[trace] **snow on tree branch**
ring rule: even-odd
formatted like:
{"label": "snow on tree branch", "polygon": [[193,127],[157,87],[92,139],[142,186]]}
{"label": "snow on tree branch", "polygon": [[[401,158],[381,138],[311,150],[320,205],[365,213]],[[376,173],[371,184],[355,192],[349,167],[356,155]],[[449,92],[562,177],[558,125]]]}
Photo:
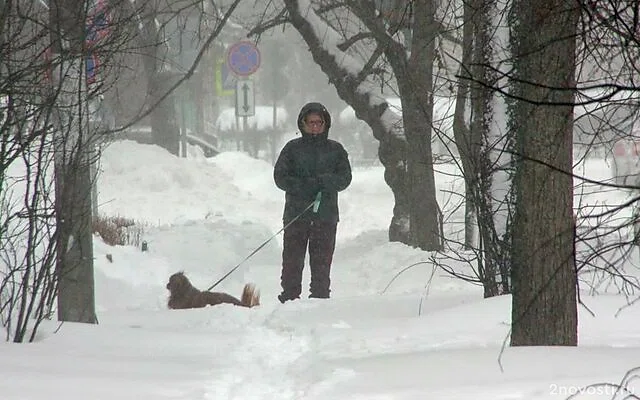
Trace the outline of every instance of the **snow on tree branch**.
{"label": "snow on tree branch", "polygon": [[356,115],[360,118],[366,119],[367,116],[359,115],[360,111],[366,109],[378,115],[369,115],[369,122],[377,117],[384,126],[384,130],[399,136],[405,136],[400,128],[398,113],[391,109],[384,98],[378,92],[378,84],[372,80],[370,76],[362,77],[362,71],[366,67],[364,63],[341,49],[344,38],[319,16],[313,8],[309,0],[283,0],[289,13],[291,22],[301,34],[307,44],[314,60],[330,78],[341,96],[356,110]]}

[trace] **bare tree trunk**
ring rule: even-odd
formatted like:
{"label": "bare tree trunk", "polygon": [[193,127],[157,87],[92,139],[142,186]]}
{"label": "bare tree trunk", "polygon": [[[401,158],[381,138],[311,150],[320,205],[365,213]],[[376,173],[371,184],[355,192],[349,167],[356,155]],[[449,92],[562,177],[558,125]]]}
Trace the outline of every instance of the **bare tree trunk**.
{"label": "bare tree trunk", "polygon": [[[436,198],[431,144],[433,112],[433,65],[435,57],[435,40],[438,29],[434,19],[436,7],[434,0],[420,0],[412,3],[413,21],[411,56],[407,59],[407,49],[402,45],[392,40],[380,40],[378,44],[383,51],[392,69],[397,83],[402,105],[402,117],[404,133],[407,140],[405,161],[400,165],[405,168],[401,172],[397,166],[390,166],[393,172],[385,175],[395,175],[398,187],[394,211],[398,228],[404,229],[402,242],[426,250],[440,250],[442,246],[440,211]],[[364,6],[355,10],[358,15],[377,37],[382,35],[375,21],[374,12]],[[411,19],[407,13],[406,18]]]}
{"label": "bare tree trunk", "polygon": [[[61,55],[57,73],[54,73],[54,81],[60,89],[57,99],[57,134],[55,158],[56,206],[56,220],[59,233],[57,237],[58,319],[62,321],[96,323],[94,290],[91,191],[91,145],[88,135],[88,115],[86,111],[86,81],[84,75],[84,63],[82,59],[84,52],[86,9],[84,2],[76,0],[57,0],[50,5],[51,36],[53,52]],[[63,50],[63,41],[68,42],[68,50]]]}
{"label": "bare tree trunk", "polygon": [[153,109],[150,116],[150,122],[154,143],[168,151],[175,156],[179,156],[180,142],[179,126],[175,104],[175,93],[169,93],[169,89],[177,77],[164,67],[165,60],[165,45],[156,26],[158,16],[157,15],[159,1],[149,1],[143,5],[147,10],[143,23],[144,27],[141,39],[143,46],[142,58],[147,78],[149,101]]}
{"label": "bare tree trunk", "polygon": [[496,230],[493,202],[500,200],[493,197],[492,183],[494,170],[494,166],[490,157],[490,152],[494,150],[490,141],[494,111],[492,108],[493,92],[495,77],[491,64],[492,56],[492,38],[496,28],[492,27],[490,14],[493,1],[477,0],[472,2],[473,12],[472,22],[474,33],[473,59],[471,69],[474,80],[471,86],[471,98],[472,108],[471,132],[473,151],[473,187],[480,241],[483,262],[479,269],[480,278],[483,283],[485,297],[491,297],[500,294],[497,282],[498,268],[502,253],[500,239]]}
{"label": "bare tree trunk", "polygon": [[202,69],[196,72],[188,82],[189,84],[189,88],[194,97],[194,117],[195,119],[193,129],[194,127],[194,134],[200,136],[204,136],[206,132],[205,126],[204,109],[204,105],[207,100],[206,96],[205,87],[206,82],[204,78],[205,74],[201,71],[206,70],[206,59],[203,59],[202,63],[203,65]]}
{"label": "bare tree trunk", "polygon": [[90,156],[86,142],[78,146],[72,161],[62,162],[56,162],[56,218],[59,232],[57,249],[58,297],[58,319],[62,321],[92,323],[96,323],[94,289],[91,190],[91,179]]}
{"label": "bare tree trunk", "polygon": [[[454,117],[454,134],[459,150],[466,185],[465,194],[465,247],[478,249],[478,277],[483,285],[485,297],[491,297],[509,292],[508,274],[504,275],[502,271],[509,268],[507,261],[509,243],[507,234],[499,230],[496,222],[503,216],[495,211],[502,200],[494,195],[497,169],[501,166],[492,159],[492,153],[499,153],[502,148],[496,148],[500,141],[495,139],[498,130],[493,121],[494,115],[496,75],[492,67],[493,59],[498,50],[494,39],[499,28],[493,25],[492,14],[498,12],[495,2],[482,0],[464,2],[463,50],[461,72]],[[470,127],[465,124],[466,99],[469,99]],[[473,241],[476,227],[479,235],[478,244]]]}
{"label": "bare tree trunk", "polygon": [[[149,97],[152,104],[157,104],[150,115],[152,134],[154,139],[154,143],[168,151],[175,156],[179,156],[180,142],[179,128],[174,99],[175,95],[172,93],[168,95],[169,89],[173,80],[170,72],[160,72],[156,69],[152,70],[147,69],[149,86]],[[156,59],[154,63],[158,62]]]}
{"label": "bare tree trunk", "polygon": [[477,246],[476,233],[477,228],[473,189],[476,181],[475,164],[474,160],[476,156],[472,142],[471,131],[466,118],[466,110],[469,102],[471,77],[469,70],[471,64],[473,49],[473,30],[472,19],[475,13],[470,1],[464,2],[463,20],[462,57],[458,80],[454,115],[453,120],[453,133],[460,157],[465,186],[465,228],[464,245],[466,249],[472,249]]}
{"label": "bare tree trunk", "polygon": [[477,236],[477,215],[473,203],[473,195],[471,190],[469,186],[465,184],[465,193],[464,224],[465,228],[464,233],[464,249],[469,250],[477,247],[478,243]]}
{"label": "bare tree trunk", "polygon": [[513,110],[517,149],[520,154],[516,170],[515,183],[516,195],[513,231],[512,260],[513,293],[511,346],[541,345],[577,345],[577,315],[572,176],[572,142],[573,112],[571,104],[574,100],[576,35],[579,4],[570,0],[516,0],[514,4],[513,49],[515,60],[514,94],[527,100],[515,102]]}
{"label": "bare tree trunk", "polygon": [[437,30],[434,19],[436,7],[434,0],[415,0],[413,4],[415,25],[413,30],[411,54],[408,60],[406,74],[396,74],[402,103],[403,125],[408,144],[408,175],[410,198],[410,229],[411,239],[410,244],[424,250],[434,251],[442,248],[440,233],[439,208],[436,197],[432,150],[431,145],[433,114],[433,66],[435,58],[435,42]]}
{"label": "bare tree trunk", "polygon": [[398,242],[408,244],[411,242],[410,235],[410,185],[408,180],[407,165],[407,155],[408,147],[406,142],[390,134],[382,124],[374,117],[367,121],[373,129],[373,134],[380,142],[378,152],[380,161],[385,168],[384,177],[386,184],[391,188],[394,198],[394,203],[392,219],[389,226],[388,237],[391,242]]}

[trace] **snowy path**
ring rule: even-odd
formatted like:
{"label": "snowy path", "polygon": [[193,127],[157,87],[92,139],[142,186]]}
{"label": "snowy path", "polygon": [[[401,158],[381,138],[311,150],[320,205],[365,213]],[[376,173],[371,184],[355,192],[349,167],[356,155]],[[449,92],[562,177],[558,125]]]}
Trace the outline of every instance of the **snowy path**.
{"label": "snowy path", "polygon": [[[199,372],[202,388],[189,393],[190,398],[237,400],[289,400],[321,398],[335,388],[356,378],[355,369],[333,361],[343,355],[366,355],[374,349],[382,348],[407,349],[422,341],[420,333],[423,325],[416,317],[420,309],[423,314],[463,304],[475,295],[454,293],[437,299],[426,298],[421,306],[421,294],[379,295],[380,288],[386,286],[389,274],[374,273],[368,264],[377,257],[376,251],[390,251],[382,246],[378,249],[371,247],[370,238],[359,237],[338,245],[334,276],[336,297],[328,301],[306,299],[281,305],[274,298],[279,289],[279,268],[280,250],[277,243],[271,243],[215,289],[236,294],[244,283],[260,277],[258,286],[263,295],[261,306],[249,311],[226,306],[168,314],[167,329],[186,326],[209,331],[221,340],[214,353],[225,358],[212,360],[209,367]],[[206,221],[190,221],[183,224],[161,227],[146,232],[151,248],[149,256],[161,259],[165,274],[184,269],[196,287],[203,288],[238,262],[237,254],[249,253],[268,233],[268,229],[256,225],[234,224],[219,218]],[[410,265],[417,254],[398,262]],[[381,320],[387,321],[385,330],[375,329]],[[425,271],[417,269],[412,272],[422,279]],[[385,235],[375,233],[381,246]],[[397,280],[416,278],[409,273]],[[387,279],[380,279],[376,275],[386,275]],[[354,269],[363,272],[353,275]],[[404,326],[400,333],[398,323]],[[160,296],[165,298],[164,289]]]}
{"label": "snowy path", "polygon": [[[386,243],[379,231],[338,243],[333,273],[334,291],[330,300],[304,299],[282,305],[274,299],[278,291],[280,248],[273,242],[215,289],[238,295],[244,282],[256,282],[262,294],[261,306],[249,310],[228,305],[196,310],[166,311],[165,277],[177,270],[184,270],[198,288],[204,288],[223,275],[268,235],[269,229],[256,223],[232,222],[215,218],[153,229],[147,232],[152,251],[135,257],[140,269],[133,294],[138,303],[122,302],[132,313],[132,320],[116,322],[124,329],[136,327],[136,316],[156,307],[162,318],[141,318],[153,322],[153,326],[140,325],[140,342],[147,329],[167,332],[167,338],[152,347],[168,349],[162,355],[144,354],[140,357],[152,366],[154,358],[168,366],[178,365],[181,378],[168,377],[159,388],[139,387],[141,398],[151,392],[163,394],[154,398],[178,400],[262,400],[423,399],[427,392],[430,399],[559,399],[544,382],[557,375],[566,377],[566,381],[552,381],[569,387],[570,382],[590,383],[601,380],[604,371],[610,381],[618,380],[640,355],[636,349],[620,349],[614,361],[601,362],[603,350],[580,353],[582,369],[571,368],[576,362],[571,348],[552,359],[541,353],[509,350],[503,361],[509,365],[531,365],[529,372],[516,368],[508,375],[499,368],[500,348],[508,334],[511,301],[508,296],[483,300],[479,288],[434,275],[432,266],[422,264],[398,276],[388,291],[382,292],[402,266],[413,265],[425,258],[420,252],[398,251],[398,244]],[[582,318],[582,324],[592,332],[604,330],[598,337],[612,335],[608,330],[617,325],[622,328],[634,315],[609,320]],[[99,268],[113,278],[126,275],[116,263]],[[191,343],[171,343],[171,336],[186,333]],[[610,343],[626,343],[631,339],[609,336]],[[130,365],[131,376],[145,376]],[[583,343],[589,344],[589,336],[583,334]]]}
{"label": "snowy path", "polygon": [[308,338],[295,336],[290,333],[277,331],[272,329],[258,326],[247,328],[241,335],[228,353],[225,367],[221,370],[211,371],[214,376],[213,381],[206,385],[204,399],[216,400],[220,399],[239,400],[259,399],[264,400],[292,400],[300,398],[298,376],[307,369],[307,361],[309,350]]}
{"label": "snowy path", "polygon": [[[568,348],[548,354],[531,348],[500,348],[509,330],[504,320],[495,316],[495,309],[503,309],[501,315],[508,316],[510,309],[508,296],[487,300],[455,295],[433,298],[420,317],[415,314],[416,299],[415,295],[361,296],[356,298],[324,300],[303,300],[273,308],[262,322],[254,319],[251,324],[260,324],[247,329],[238,342],[242,345],[232,353],[235,366],[228,369],[209,386],[210,399],[298,400],[359,399],[387,400],[397,398],[419,400],[428,392],[431,399],[441,400],[475,398],[481,400],[508,399],[564,399],[558,388],[577,388],[576,383],[587,385],[601,380],[602,373],[606,372],[609,382],[618,382],[640,356],[640,349],[594,347],[587,349]],[[457,331],[447,322],[457,318],[467,320]],[[530,364],[528,371],[510,367],[521,363]],[[551,376],[565,377],[541,385]],[[617,352],[618,357],[603,357],[613,351]],[[415,372],[420,370],[431,371],[424,375]],[[479,370],[477,359],[486,367]],[[243,364],[252,363],[251,367],[241,368]],[[469,357],[477,362],[468,363]]]}

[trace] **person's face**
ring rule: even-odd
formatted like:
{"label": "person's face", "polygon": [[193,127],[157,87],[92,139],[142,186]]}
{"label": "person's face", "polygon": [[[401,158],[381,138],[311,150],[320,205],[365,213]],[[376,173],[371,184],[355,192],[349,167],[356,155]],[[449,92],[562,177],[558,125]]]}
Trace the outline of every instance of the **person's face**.
{"label": "person's face", "polygon": [[310,134],[315,135],[323,133],[324,129],[324,125],[325,123],[321,115],[314,113],[309,113],[305,118],[304,124],[305,132]]}

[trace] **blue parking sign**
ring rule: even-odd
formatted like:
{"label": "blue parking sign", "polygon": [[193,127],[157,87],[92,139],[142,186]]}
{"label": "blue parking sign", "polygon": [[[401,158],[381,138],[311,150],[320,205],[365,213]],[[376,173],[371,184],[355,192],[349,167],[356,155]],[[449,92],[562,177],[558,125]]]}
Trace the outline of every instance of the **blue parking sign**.
{"label": "blue parking sign", "polygon": [[260,65],[260,60],[261,58],[259,49],[251,42],[246,41],[242,41],[234,44],[229,48],[227,56],[227,62],[229,67],[234,74],[243,77],[248,76],[256,72]]}

